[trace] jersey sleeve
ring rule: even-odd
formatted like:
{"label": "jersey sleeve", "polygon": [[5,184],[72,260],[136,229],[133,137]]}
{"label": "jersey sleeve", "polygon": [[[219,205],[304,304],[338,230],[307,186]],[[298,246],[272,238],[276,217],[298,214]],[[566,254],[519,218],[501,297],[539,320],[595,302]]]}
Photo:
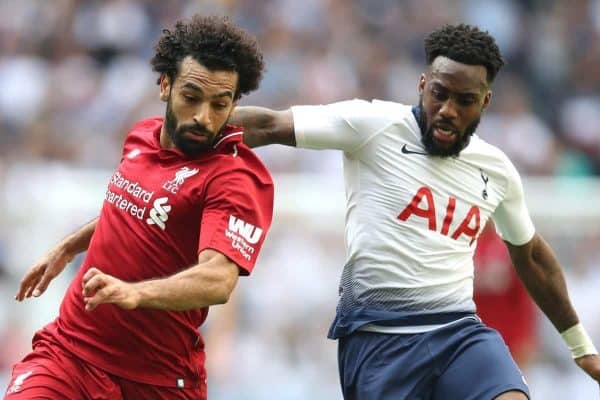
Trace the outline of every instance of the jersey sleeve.
{"label": "jersey sleeve", "polygon": [[505,197],[493,213],[492,218],[496,224],[496,228],[502,239],[514,245],[522,245],[528,243],[532,238],[535,232],[535,229],[525,202],[523,186],[521,179],[516,169],[510,161],[506,159],[505,163],[507,167],[507,188]]}
{"label": "jersey sleeve", "polygon": [[377,111],[371,102],[356,99],[327,105],[309,106],[293,106],[292,110],[296,143],[297,147],[313,149],[336,149],[351,153],[358,149],[386,125],[386,121]]}
{"label": "jersey sleeve", "polygon": [[272,220],[274,189],[271,181],[262,180],[248,171],[234,171],[217,176],[207,186],[200,230],[198,252],[209,248],[220,252],[236,263],[242,270],[242,274],[247,275],[252,271]]}

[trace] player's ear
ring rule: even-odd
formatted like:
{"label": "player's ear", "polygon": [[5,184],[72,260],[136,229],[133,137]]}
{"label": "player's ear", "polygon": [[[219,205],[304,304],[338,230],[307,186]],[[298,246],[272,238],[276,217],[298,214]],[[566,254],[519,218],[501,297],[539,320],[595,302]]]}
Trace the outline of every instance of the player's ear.
{"label": "player's ear", "polygon": [[420,95],[422,95],[424,91],[426,82],[426,78],[425,74],[421,74],[418,85],[418,90]]}
{"label": "player's ear", "polygon": [[163,73],[160,78],[159,86],[160,88],[160,100],[164,101],[164,102],[168,101],[170,90],[170,81],[168,75]]}
{"label": "player's ear", "polygon": [[489,105],[491,100],[492,95],[492,91],[488,90],[484,97],[483,102],[482,111],[486,109]]}

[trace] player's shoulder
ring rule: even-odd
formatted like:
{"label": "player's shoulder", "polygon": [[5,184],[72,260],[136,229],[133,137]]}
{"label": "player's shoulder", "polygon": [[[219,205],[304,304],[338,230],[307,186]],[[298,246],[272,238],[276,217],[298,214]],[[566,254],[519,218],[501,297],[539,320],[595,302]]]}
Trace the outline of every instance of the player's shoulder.
{"label": "player's shoulder", "polygon": [[163,123],[163,117],[157,116],[145,118],[134,123],[131,130],[147,131],[156,129],[157,127],[161,127]]}
{"label": "player's shoulder", "polygon": [[397,118],[404,118],[408,116],[412,115],[412,110],[413,106],[397,102],[382,100],[378,99],[374,99],[370,102],[375,109],[379,112],[389,114],[393,114],[397,116]]}
{"label": "player's shoulder", "polygon": [[460,157],[464,160],[485,165],[489,169],[495,170],[499,174],[505,176],[513,176],[518,173],[506,153],[498,147],[485,141],[485,140],[474,134],[471,139],[469,145],[461,153]]}
{"label": "player's shoulder", "polygon": [[355,98],[351,100],[347,100],[335,103],[331,103],[329,106],[333,108],[361,115],[370,115],[376,117],[392,120],[405,118],[411,115],[412,106],[390,101],[376,99],[368,100]]}
{"label": "player's shoulder", "polygon": [[133,124],[128,133],[126,137],[126,142],[142,142],[151,145],[155,142],[155,138],[160,132],[163,122],[163,117],[151,117],[140,120]]}
{"label": "player's shoulder", "polygon": [[483,156],[487,158],[491,158],[496,159],[504,161],[503,162],[508,160],[508,157],[503,150],[496,146],[486,141],[480,137],[478,135],[474,134],[471,139],[469,145],[466,150],[470,153]]}
{"label": "player's shoulder", "polygon": [[128,155],[132,157],[144,151],[151,151],[156,150],[159,146],[159,136],[163,121],[162,117],[154,117],[139,120],[130,128],[125,137],[122,153],[122,157]]}
{"label": "player's shoulder", "polygon": [[336,112],[344,117],[355,129],[370,132],[383,132],[383,128],[392,126],[399,127],[404,131],[407,129],[411,131],[418,128],[412,109],[412,106],[396,102],[376,99],[369,100],[359,99],[352,100],[331,104],[330,106],[337,108]]}
{"label": "player's shoulder", "polygon": [[262,184],[267,185],[273,185],[273,180],[269,171],[258,155],[242,141],[243,133],[242,128],[233,126],[227,126],[225,133],[215,144],[215,174],[239,174],[252,177]]}
{"label": "player's shoulder", "polygon": [[470,153],[496,157],[503,157],[504,153],[501,149],[496,146],[489,143],[476,134],[473,134],[466,149]]}
{"label": "player's shoulder", "polygon": [[373,99],[371,103],[376,113],[390,125],[399,126],[412,129],[413,130],[419,128],[413,110],[415,106],[396,102],[376,99]]}

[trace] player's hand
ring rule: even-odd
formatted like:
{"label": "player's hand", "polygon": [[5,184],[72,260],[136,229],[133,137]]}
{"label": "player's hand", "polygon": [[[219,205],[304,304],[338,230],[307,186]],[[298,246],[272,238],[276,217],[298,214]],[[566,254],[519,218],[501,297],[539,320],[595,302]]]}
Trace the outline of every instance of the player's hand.
{"label": "player's hand", "polygon": [[52,279],[61,273],[69,262],[74,258],[74,255],[70,254],[61,246],[57,246],[49,252],[41,259],[26,273],[21,282],[17,293],[15,297],[16,301],[21,301],[32,296],[37,297],[44,293]]}
{"label": "player's hand", "polygon": [[137,307],[139,297],[134,285],[120,280],[110,275],[104,273],[92,266],[84,275],[82,279],[82,286],[85,305],[85,309],[89,311],[94,310],[98,305],[103,304],[111,303],[125,309],[133,309]]}
{"label": "player's hand", "polygon": [[587,355],[575,359],[576,364],[581,368],[596,381],[600,381],[600,355]]}

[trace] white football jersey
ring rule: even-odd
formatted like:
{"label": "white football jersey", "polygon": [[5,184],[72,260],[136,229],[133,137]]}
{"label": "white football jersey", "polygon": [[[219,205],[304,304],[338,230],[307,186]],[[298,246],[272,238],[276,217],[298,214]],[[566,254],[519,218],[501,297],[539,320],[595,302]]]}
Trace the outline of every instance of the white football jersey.
{"label": "white football jersey", "polygon": [[345,234],[347,250],[347,260],[340,286],[341,296],[338,312],[350,315],[364,309],[423,313],[473,312],[473,256],[476,239],[490,216],[504,240],[516,245],[526,244],[534,236],[534,228],[524,201],[522,185],[518,172],[503,152],[474,135],[458,157],[428,156],[421,142],[421,132],[411,106],[390,102],[353,100],[328,105],[292,107],[297,147],[316,149],[338,149],[343,151],[346,198]]}

